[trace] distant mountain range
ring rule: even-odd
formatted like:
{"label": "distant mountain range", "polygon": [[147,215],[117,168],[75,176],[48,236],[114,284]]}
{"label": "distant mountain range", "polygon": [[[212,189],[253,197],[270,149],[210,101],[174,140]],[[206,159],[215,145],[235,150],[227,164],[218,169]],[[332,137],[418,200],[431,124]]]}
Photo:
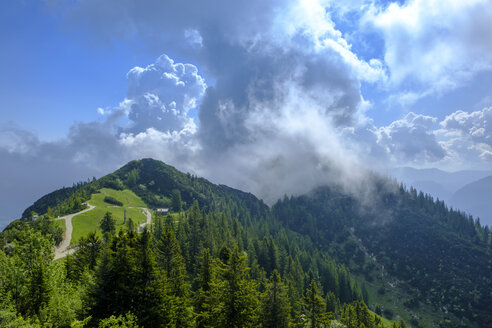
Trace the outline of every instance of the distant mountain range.
{"label": "distant mountain range", "polygon": [[488,176],[484,178],[468,184],[456,191],[450,200],[450,203],[457,207],[475,215],[479,217],[482,223],[492,225],[492,176]]}
{"label": "distant mountain range", "polygon": [[479,217],[483,224],[492,225],[492,202],[490,201],[492,188],[492,170],[465,170],[453,172],[447,172],[436,168],[428,169],[418,169],[407,167],[402,167],[391,170],[389,174],[408,186],[412,186],[417,189],[429,194],[436,198],[443,200],[450,206],[467,212],[475,217]]}

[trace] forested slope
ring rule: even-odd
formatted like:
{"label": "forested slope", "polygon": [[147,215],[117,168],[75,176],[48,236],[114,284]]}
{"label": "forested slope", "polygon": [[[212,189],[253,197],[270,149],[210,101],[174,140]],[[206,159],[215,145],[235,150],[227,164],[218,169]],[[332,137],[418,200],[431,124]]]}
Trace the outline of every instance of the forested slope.
{"label": "forested slope", "polygon": [[[99,237],[92,233],[80,240],[73,255],[57,262],[52,261],[53,236],[25,220],[22,229],[10,229],[7,246],[0,252],[0,290],[5,300],[0,306],[0,323],[14,322],[18,325],[65,327],[72,326],[109,327],[116,322],[126,322],[128,326],[155,327],[278,327],[340,324],[350,327],[383,327],[383,320],[369,311],[363,301],[363,292],[344,265],[335,262],[327,251],[318,249],[309,237],[284,228],[271,214],[267,206],[252,195],[182,173],[160,162],[149,160],[133,161],[114,173],[82,186],[77,192],[78,201],[82,202],[100,188],[131,189],[150,206],[172,206],[177,214],[165,217],[155,214],[151,231],[140,234],[130,229]],[[53,207],[63,208],[71,196]],[[182,195],[182,201],[176,203],[177,195]]]}
{"label": "forested slope", "polygon": [[311,236],[319,248],[327,250],[341,262],[346,263],[352,260],[354,270],[368,271],[368,264],[358,248],[347,246],[347,242],[355,237],[359,239],[386,272],[403,282],[415,288],[417,293],[412,301],[414,308],[423,303],[432,303],[438,311],[445,313],[451,312],[458,316],[467,318],[483,327],[492,327],[492,312],[490,306],[492,300],[491,239],[489,228],[480,225],[478,221],[467,215],[447,208],[445,204],[413,189],[407,190],[402,186],[376,180],[370,200],[353,195],[348,195],[335,189],[320,188],[308,195],[283,199],[272,208],[274,216],[289,228],[302,234]]}
{"label": "forested slope", "polygon": [[[82,185],[56,202],[53,194],[37,204],[50,204],[45,216],[35,223],[25,219],[12,224],[0,237],[6,242],[0,254],[0,291],[7,301],[0,303],[0,322],[20,322],[32,325],[107,327],[118,321],[134,326],[151,327],[337,327],[359,328],[363,327],[406,326],[398,317],[411,318],[411,326],[472,327],[490,327],[491,310],[487,307],[491,300],[490,231],[471,218],[447,208],[445,204],[415,191],[375,177],[363,197],[327,187],[319,188],[307,195],[282,199],[270,209],[253,195],[183,173],[159,161],[145,159],[131,162],[108,176]],[[69,211],[74,205],[81,204],[102,188],[130,189],[151,208],[170,207],[174,215],[164,217],[155,213],[151,230],[138,235],[132,228],[104,235],[89,234],[75,245],[76,253],[60,261],[53,262],[51,249],[57,238],[49,219],[53,211]],[[401,287],[387,290],[405,298],[405,308],[381,311],[378,294],[370,297],[364,285],[374,284],[380,274]],[[366,302],[377,312],[391,317],[397,322],[389,323],[367,309]],[[419,313],[432,310],[430,317],[423,322]]]}

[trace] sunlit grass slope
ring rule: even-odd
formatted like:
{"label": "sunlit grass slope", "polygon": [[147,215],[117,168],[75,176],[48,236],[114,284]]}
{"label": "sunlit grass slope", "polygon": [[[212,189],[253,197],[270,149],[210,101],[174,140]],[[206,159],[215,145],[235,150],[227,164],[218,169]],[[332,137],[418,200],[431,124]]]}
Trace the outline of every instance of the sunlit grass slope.
{"label": "sunlit grass slope", "polygon": [[[145,215],[136,207],[146,207],[145,203],[136,195],[131,190],[126,190],[120,191],[106,188],[102,188],[99,193],[94,193],[88,203],[96,207],[92,210],[76,216],[72,219],[73,229],[71,244],[76,243],[81,237],[85,236],[94,231],[101,236],[101,232],[99,226],[101,220],[107,211],[111,212],[116,222],[116,229],[117,231],[124,226],[124,212],[126,209],[127,215],[127,219],[131,218],[136,225],[143,223],[146,219]],[[103,201],[106,196],[110,196],[124,204],[122,207],[113,205]]]}

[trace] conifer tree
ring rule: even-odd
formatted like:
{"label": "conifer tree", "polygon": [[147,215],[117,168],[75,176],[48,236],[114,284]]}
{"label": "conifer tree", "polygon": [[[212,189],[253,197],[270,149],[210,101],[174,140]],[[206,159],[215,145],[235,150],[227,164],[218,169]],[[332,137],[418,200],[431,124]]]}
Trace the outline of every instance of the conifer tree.
{"label": "conifer tree", "polygon": [[202,217],[199,206],[197,201],[195,200],[192,206],[189,210],[189,226],[190,230],[189,235],[189,246],[188,263],[190,263],[189,268],[189,272],[194,273],[197,260],[200,254],[200,250],[203,244],[203,239],[204,239],[202,231]]}
{"label": "conifer tree", "polygon": [[49,300],[49,286],[48,282],[47,269],[45,264],[41,262],[32,268],[30,272],[30,279],[28,289],[28,307],[27,312],[32,315],[39,315],[40,311],[42,307],[46,306]]}
{"label": "conifer tree", "polygon": [[341,316],[340,320],[349,328],[359,328],[362,323],[367,328],[372,328],[376,327],[375,317],[372,315],[363,301],[356,301],[351,304],[345,304],[342,310]]}
{"label": "conifer tree", "polygon": [[104,216],[100,223],[100,227],[103,233],[114,233],[116,229],[115,226],[115,221],[113,217],[111,212],[107,211]]}
{"label": "conifer tree", "polygon": [[219,305],[220,300],[218,290],[213,287],[218,286],[214,261],[212,258],[208,249],[203,249],[200,263],[201,262],[196,280],[198,288],[195,294],[194,300],[194,304],[196,315],[196,327],[198,328],[215,327],[218,320],[216,311],[213,310],[220,306]]}
{"label": "conifer tree", "polygon": [[302,299],[303,306],[306,317],[309,322],[309,327],[314,328],[322,327],[321,326],[325,319],[324,312],[326,306],[324,300],[320,295],[318,287],[316,283],[313,278],[307,290],[305,295]]}
{"label": "conifer tree", "polygon": [[157,265],[165,274],[172,286],[171,290],[173,295],[179,297],[183,297],[187,295],[186,276],[186,270],[184,261],[179,244],[176,238],[172,221],[172,216],[167,215],[164,230],[155,248]]}
{"label": "conifer tree", "polygon": [[178,189],[174,189],[172,192],[171,198],[172,210],[175,212],[180,212],[182,209],[182,203],[181,194],[179,190]]}
{"label": "conifer tree", "polygon": [[328,291],[327,295],[326,296],[326,310],[327,312],[336,313],[338,309],[338,300],[335,295],[332,291]]}
{"label": "conifer tree", "polygon": [[103,246],[102,241],[96,234],[95,232],[91,232],[87,237],[81,237],[77,245],[77,251],[72,255],[67,256],[67,260],[65,264],[66,273],[68,278],[73,281],[79,281],[84,271],[88,269],[90,273],[94,271]]}
{"label": "conifer tree", "polygon": [[169,214],[166,218],[164,229],[160,239],[155,246],[157,265],[164,275],[169,287],[169,291],[171,298],[172,307],[171,320],[175,323],[177,327],[189,327],[191,324],[191,313],[189,307],[188,291],[189,287],[186,281],[186,271],[185,264],[178,241],[177,242],[173,227],[172,218]]}
{"label": "conifer tree", "polygon": [[287,289],[281,280],[280,275],[277,270],[274,270],[266,287],[266,290],[263,295],[262,300],[261,322],[263,328],[288,328],[290,318],[290,307],[287,293]]}
{"label": "conifer tree", "polygon": [[221,293],[221,306],[216,309],[220,314],[218,322],[218,326],[235,328],[244,327],[254,327],[257,321],[257,311],[259,303],[255,282],[248,280],[248,269],[245,264],[245,256],[240,255],[239,251],[236,247],[233,252],[225,250],[222,253],[224,259],[229,256],[228,262],[222,264],[220,269],[222,281],[219,286]]}
{"label": "conifer tree", "polygon": [[134,222],[130,217],[127,222],[127,227],[128,231],[135,231],[135,224]]}
{"label": "conifer tree", "polygon": [[167,290],[155,274],[153,257],[150,247],[150,234],[145,230],[140,236],[133,232],[124,233],[121,231],[109,241],[110,245],[103,251],[102,257],[96,269],[94,285],[89,288],[88,296],[85,302],[94,323],[109,316],[125,314],[130,311],[136,315],[140,325],[147,327],[159,327],[159,322],[168,320],[171,315],[166,307],[170,300],[166,296]]}

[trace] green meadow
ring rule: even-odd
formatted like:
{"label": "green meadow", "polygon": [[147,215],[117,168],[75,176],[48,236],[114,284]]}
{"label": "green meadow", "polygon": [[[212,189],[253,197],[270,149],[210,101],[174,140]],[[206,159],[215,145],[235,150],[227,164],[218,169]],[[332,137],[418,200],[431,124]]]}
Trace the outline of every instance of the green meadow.
{"label": "green meadow", "polygon": [[[130,217],[137,226],[146,221],[146,217],[138,207],[146,207],[146,205],[139,197],[129,190],[120,191],[106,188],[102,188],[99,193],[94,193],[88,203],[96,207],[92,210],[76,216],[72,219],[73,229],[71,244],[76,243],[81,237],[85,236],[94,231],[101,237],[101,232],[99,226],[101,220],[107,211],[111,212],[113,217],[116,221],[116,229],[117,231],[125,226],[124,221],[124,211],[126,210],[127,221]],[[117,206],[104,202],[105,196],[109,196],[123,203],[123,206]]]}

